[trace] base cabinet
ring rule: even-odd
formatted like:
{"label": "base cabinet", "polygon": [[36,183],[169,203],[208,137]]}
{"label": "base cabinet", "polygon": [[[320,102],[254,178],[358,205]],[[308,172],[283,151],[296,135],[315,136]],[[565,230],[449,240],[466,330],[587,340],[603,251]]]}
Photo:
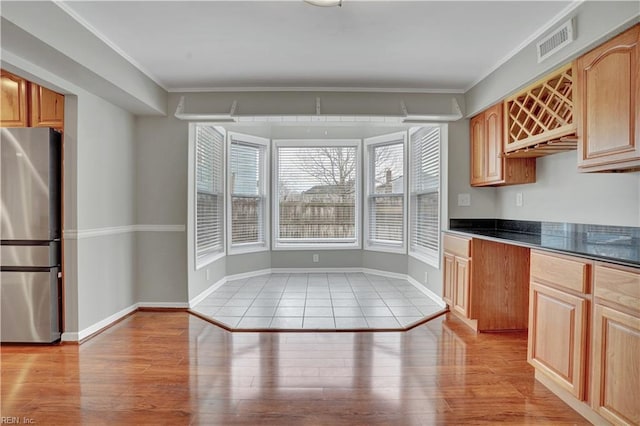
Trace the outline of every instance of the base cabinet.
{"label": "base cabinet", "polygon": [[471,260],[469,256],[471,240],[467,238],[463,238],[449,235],[445,235],[444,242],[444,281],[443,298],[452,310],[466,318],[469,318],[469,303],[470,281],[469,271]]}
{"label": "base cabinet", "polygon": [[528,361],[536,369],[536,378],[569,405],[594,424],[640,425],[640,406],[638,399],[640,392],[640,269],[581,259],[534,250],[531,254],[530,322],[528,344]]}
{"label": "base cabinet", "polygon": [[443,298],[453,313],[476,332],[490,331],[521,330],[527,329],[529,284],[528,280],[529,260],[529,249],[517,246],[475,238],[466,238],[461,236],[445,233],[443,239],[443,254],[444,275]]}
{"label": "base cabinet", "polygon": [[592,370],[591,375],[592,386],[591,405],[599,415],[616,425],[640,425],[640,406],[639,402],[640,392],[640,269],[616,267],[604,264],[597,264],[595,268],[594,287],[595,302],[593,320]]}
{"label": "base cabinet", "polygon": [[546,374],[560,386],[580,400],[585,400],[585,392],[587,341],[588,300],[584,298],[540,284],[532,282],[530,289],[529,338],[528,343],[528,362],[532,365]]}

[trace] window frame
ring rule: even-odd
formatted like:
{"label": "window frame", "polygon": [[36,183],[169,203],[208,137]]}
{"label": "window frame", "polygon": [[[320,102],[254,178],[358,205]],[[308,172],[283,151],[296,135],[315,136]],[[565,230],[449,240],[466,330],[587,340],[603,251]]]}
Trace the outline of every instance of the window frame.
{"label": "window frame", "polygon": [[[407,224],[408,218],[408,206],[407,202],[408,182],[409,181],[407,173],[408,167],[408,142],[407,131],[401,131],[364,139],[364,180],[363,223],[364,233],[363,231],[364,250],[406,254],[407,250],[408,228]],[[375,183],[374,160],[371,155],[371,151],[376,147],[388,145],[394,145],[398,144],[399,140],[402,140],[403,152],[403,169],[402,218],[402,243],[395,243],[390,241],[374,240],[370,238],[370,201],[375,198],[383,198],[391,196],[397,197],[398,194],[387,195],[385,194],[377,194],[373,191]]]}
{"label": "window frame", "polygon": [[[407,237],[408,255],[429,265],[439,269],[440,265],[442,248],[441,238],[443,199],[443,192],[442,188],[443,180],[443,152],[444,138],[446,134],[445,130],[442,125],[424,126],[410,128],[408,137],[409,153],[409,184],[407,192],[408,204],[408,232]],[[416,159],[415,150],[415,145],[411,139],[414,134],[424,128],[439,129],[438,168],[438,186],[437,191],[423,191],[419,193],[413,193],[413,186],[415,177],[413,172]],[[429,194],[434,192],[438,194],[437,238],[438,248],[435,252],[432,250],[421,247],[417,247],[412,244],[413,234],[415,226],[413,219],[413,215],[416,209],[414,198],[420,195]]]}
{"label": "window frame", "polygon": [[[273,148],[271,152],[272,158],[272,206],[272,251],[295,250],[337,250],[362,249],[362,225],[360,220],[362,209],[362,149],[362,139],[272,139]],[[325,147],[338,147],[356,147],[355,160],[356,158],[355,195],[354,218],[355,236],[353,242],[345,242],[325,240],[325,242],[317,242],[317,240],[300,241],[300,242],[281,241],[279,237],[280,202],[278,189],[279,181],[279,171],[278,156],[280,147],[320,148]]]}
{"label": "window frame", "polygon": [[261,148],[261,156],[262,168],[258,171],[260,178],[260,196],[262,199],[262,213],[263,241],[257,242],[233,244],[232,238],[233,228],[232,219],[233,221],[232,208],[233,188],[231,188],[232,180],[230,176],[226,176],[226,192],[227,196],[226,201],[226,217],[228,221],[226,225],[227,239],[227,251],[229,255],[266,251],[270,250],[270,230],[269,228],[271,207],[270,202],[269,184],[271,171],[269,166],[270,152],[270,139],[266,138],[229,131],[227,134],[227,143],[226,168],[227,174],[231,174],[231,146],[235,142],[241,145],[252,146],[256,146]]}
{"label": "window frame", "polygon": [[[213,262],[226,256],[226,209],[224,206],[226,201],[225,197],[226,177],[226,163],[225,159],[226,151],[226,129],[207,123],[192,123],[193,145],[194,149],[193,156],[194,166],[193,171],[194,175],[193,184],[194,203],[193,214],[193,242],[194,264],[196,270],[203,268]],[[220,210],[221,218],[220,223],[221,225],[219,249],[206,251],[200,254],[198,250],[198,215],[197,208],[198,204],[197,200],[198,194],[198,163],[197,159],[198,153],[198,127],[210,127],[222,135],[220,166],[221,170],[221,179],[220,192],[218,196],[222,197],[222,207]]]}

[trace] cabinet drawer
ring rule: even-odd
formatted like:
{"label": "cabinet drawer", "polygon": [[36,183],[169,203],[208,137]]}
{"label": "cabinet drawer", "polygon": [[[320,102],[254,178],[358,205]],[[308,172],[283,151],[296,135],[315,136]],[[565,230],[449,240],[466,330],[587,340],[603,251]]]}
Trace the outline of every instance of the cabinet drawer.
{"label": "cabinet drawer", "polygon": [[451,235],[447,234],[444,234],[443,245],[444,243],[444,251],[458,256],[465,257],[470,257],[470,239]]}
{"label": "cabinet drawer", "polygon": [[543,282],[585,294],[590,292],[589,285],[589,274],[590,262],[558,255],[553,255],[536,251],[531,252],[530,276],[532,281]]}
{"label": "cabinet drawer", "polygon": [[594,287],[594,296],[630,309],[640,313],[640,269],[636,270],[630,268],[620,269],[600,264],[596,264],[595,270]]}

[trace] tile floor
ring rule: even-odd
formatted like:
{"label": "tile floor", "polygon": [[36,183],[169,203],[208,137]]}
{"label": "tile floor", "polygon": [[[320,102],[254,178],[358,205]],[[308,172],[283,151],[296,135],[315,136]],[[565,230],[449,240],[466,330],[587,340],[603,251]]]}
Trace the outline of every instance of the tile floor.
{"label": "tile floor", "polygon": [[386,329],[393,330],[404,329],[425,318],[441,312],[443,308],[406,280],[361,273],[275,273],[227,282],[191,310],[222,323],[233,329],[337,330]]}

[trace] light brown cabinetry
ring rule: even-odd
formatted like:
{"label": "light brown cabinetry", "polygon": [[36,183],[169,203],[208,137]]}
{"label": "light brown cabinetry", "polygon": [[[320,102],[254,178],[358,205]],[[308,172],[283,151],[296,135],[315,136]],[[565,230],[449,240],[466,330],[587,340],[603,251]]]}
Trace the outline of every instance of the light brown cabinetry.
{"label": "light brown cabinetry", "polygon": [[590,297],[588,293],[591,266],[589,262],[565,256],[547,254],[537,251],[531,251],[530,280],[528,359],[529,363],[579,400],[585,400],[586,369]]}
{"label": "light brown cabinetry", "polygon": [[634,169],[640,169],[640,23],[577,59],[577,89],[576,93],[578,144],[578,165],[581,171],[600,171]]}
{"label": "light brown cabinetry", "polygon": [[27,91],[28,81],[5,71],[1,69],[0,74],[1,92],[0,96],[1,102],[1,106],[0,127],[27,127],[29,122],[27,111],[28,111]]}
{"label": "light brown cabinetry", "polygon": [[31,127],[50,127],[60,129],[64,128],[64,96],[51,90],[35,84],[31,84]]}
{"label": "light brown cabinetry", "polygon": [[471,186],[496,186],[527,183],[535,182],[535,159],[523,158],[506,159],[503,155],[503,136],[502,104],[496,104],[471,119],[470,123],[471,135]]}
{"label": "light brown cabinetry", "polygon": [[528,314],[528,293],[529,249],[517,246],[474,238],[469,238],[445,233],[443,239],[444,265],[443,298],[455,315],[476,331],[490,331],[526,329]]}
{"label": "light brown cabinetry", "polygon": [[2,90],[1,95],[1,108],[0,127],[50,127],[63,131],[64,123],[64,96],[53,91],[2,70],[1,75]]}
{"label": "light brown cabinetry", "polygon": [[471,264],[471,260],[469,256],[470,250],[471,239],[445,234],[443,251],[444,253],[444,285],[443,298],[450,307],[465,318],[468,318],[469,309],[469,269]]}
{"label": "light brown cabinetry", "polygon": [[593,325],[591,405],[598,414],[614,424],[627,425],[640,425],[640,406],[637,399],[640,394],[640,270],[603,264],[596,264],[594,276],[594,289],[595,303],[593,319]]}

